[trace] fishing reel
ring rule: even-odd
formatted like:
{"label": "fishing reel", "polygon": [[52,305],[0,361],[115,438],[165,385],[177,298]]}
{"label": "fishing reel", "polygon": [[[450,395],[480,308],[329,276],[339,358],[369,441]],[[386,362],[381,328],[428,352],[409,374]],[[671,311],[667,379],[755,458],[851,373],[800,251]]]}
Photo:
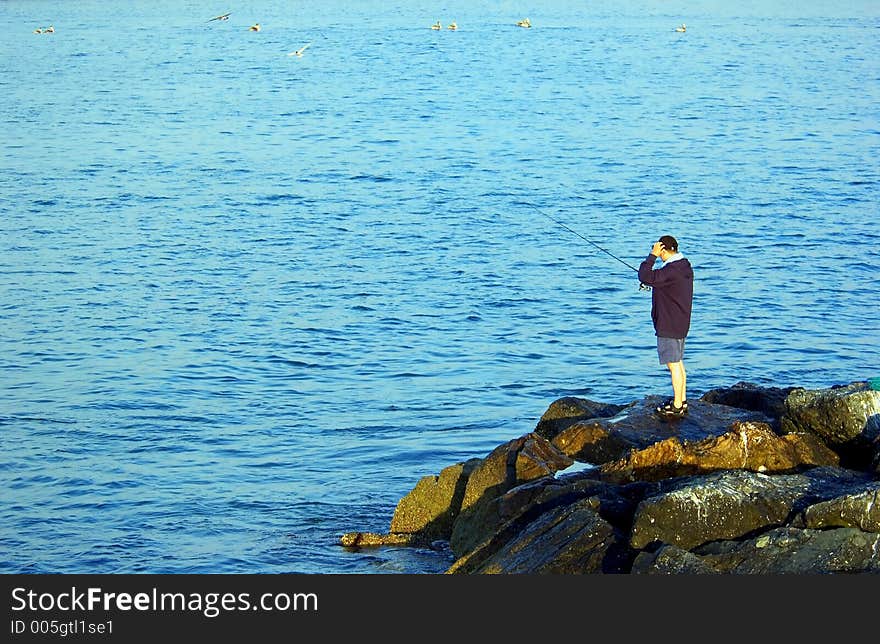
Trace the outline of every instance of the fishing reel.
{"label": "fishing reel", "polygon": [[643,283],[640,283],[639,287],[639,291],[651,292],[652,287]]}

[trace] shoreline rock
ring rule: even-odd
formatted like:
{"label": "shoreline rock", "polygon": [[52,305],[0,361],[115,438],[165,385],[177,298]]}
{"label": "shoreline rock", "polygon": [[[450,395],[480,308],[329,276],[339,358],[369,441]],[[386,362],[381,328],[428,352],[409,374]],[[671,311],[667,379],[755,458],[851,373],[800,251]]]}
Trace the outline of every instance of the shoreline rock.
{"label": "shoreline rock", "polygon": [[[764,387],[742,382],[728,388],[713,389],[692,402],[686,419],[664,423],[652,411],[662,399],[653,395],[623,406],[567,396],[551,403],[533,430],[496,447],[488,455],[448,466],[435,476],[423,477],[397,504],[387,534],[351,532],[341,536],[340,545],[350,548],[393,546],[448,547],[455,559],[445,574],[665,574],[880,573],[880,393],[862,382],[822,389]],[[567,472],[576,462],[587,465],[581,471]]]}

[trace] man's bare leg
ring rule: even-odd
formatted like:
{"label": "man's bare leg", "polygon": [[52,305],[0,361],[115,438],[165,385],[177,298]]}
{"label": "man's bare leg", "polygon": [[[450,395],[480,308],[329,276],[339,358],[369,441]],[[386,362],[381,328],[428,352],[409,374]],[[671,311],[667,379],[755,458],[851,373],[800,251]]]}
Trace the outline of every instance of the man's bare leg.
{"label": "man's bare leg", "polygon": [[686,398],[686,372],[683,361],[672,363],[666,363],[671,375],[673,391],[674,395],[673,404],[676,408],[680,408]]}

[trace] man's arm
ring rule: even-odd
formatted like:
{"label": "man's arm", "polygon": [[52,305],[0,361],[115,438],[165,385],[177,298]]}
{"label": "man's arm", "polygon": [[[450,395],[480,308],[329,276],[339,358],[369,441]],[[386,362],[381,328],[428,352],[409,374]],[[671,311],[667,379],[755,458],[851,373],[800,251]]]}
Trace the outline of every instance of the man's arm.
{"label": "man's arm", "polygon": [[655,283],[656,274],[653,268],[656,261],[664,247],[662,243],[658,241],[653,244],[651,252],[641,264],[638,270],[638,275],[639,279],[642,284],[651,285]]}

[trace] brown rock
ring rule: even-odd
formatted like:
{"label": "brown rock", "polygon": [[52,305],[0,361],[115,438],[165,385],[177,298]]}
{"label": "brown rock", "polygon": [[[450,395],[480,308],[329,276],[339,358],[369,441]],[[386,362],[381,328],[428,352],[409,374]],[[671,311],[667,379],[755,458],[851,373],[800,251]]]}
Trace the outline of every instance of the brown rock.
{"label": "brown rock", "polygon": [[419,533],[429,540],[442,539],[446,540],[450,538],[454,521],[460,510],[468,477],[477,465],[481,463],[481,459],[473,459],[443,469],[439,475],[422,477],[410,493],[399,500],[391,521],[390,533]]}
{"label": "brown rock", "polygon": [[371,547],[395,545],[396,546],[404,546],[423,545],[427,543],[416,535],[410,534],[383,534],[364,532],[351,532],[343,535],[340,539],[340,545],[353,548],[362,547]]}
{"label": "brown rock", "polygon": [[551,443],[561,451],[577,461],[598,464],[623,458],[630,450],[640,450],[669,438],[675,438],[681,441],[696,441],[718,436],[728,431],[736,421],[768,422],[768,418],[759,412],[695,401],[689,404],[690,411],[684,418],[672,421],[665,421],[658,418],[654,409],[665,401],[662,397],[651,396],[636,404],[631,405],[614,417],[575,423],[556,435]]}
{"label": "brown rock", "polygon": [[[611,525],[602,519],[596,511],[597,503],[595,499],[584,499],[571,505],[556,508],[539,516],[517,535],[470,572],[474,574],[579,574],[603,572],[603,565],[607,558],[608,551],[621,540]],[[454,565],[449,572],[464,572],[462,564]]]}
{"label": "brown rock", "polygon": [[475,467],[468,478],[461,509],[466,510],[482,499],[489,497],[494,498],[521,483],[554,473],[571,465],[573,461],[554,447],[545,439],[534,433],[530,433],[497,447]]}
{"label": "brown rock", "polygon": [[554,447],[545,439],[532,432],[495,448],[471,473],[467,481],[459,515],[455,520],[449,544],[456,556],[461,556],[485,539],[488,526],[494,525],[494,521],[487,525],[486,512],[492,513],[490,505],[493,500],[522,483],[545,477],[552,477],[556,471],[569,467],[573,461]]}
{"label": "brown rock", "polygon": [[553,439],[560,431],[577,422],[599,417],[610,417],[615,415],[625,406],[592,401],[588,399],[576,397],[563,397],[553,402],[540,418],[534,431],[539,435],[549,440]]}
{"label": "brown rock", "polygon": [[[781,420],[782,430],[787,433],[808,432],[820,436],[830,447],[855,460],[864,461],[865,467],[870,463],[875,442],[880,438],[880,391],[871,389],[867,382],[856,382],[848,385],[816,390],[797,389],[791,392],[785,401],[785,412]],[[854,450],[862,453],[855,455]]]}
{"label": "brown rock", "polygon": [[808,528],[853,527],[866,532],[880,532],[880,482],[874,482],[865,490],[858,493],[846,495],[813,505],[805,509],[803,513],[803,524]]}
{"label": "brown rock", "polygon": [[745,382],[740,382],[731,387],[719,388],[708,391],[700,397],[700,401],[716,404],[721,404],[754,411],[759,411],[774,421],[770,424],[775,426],[775,424],[785,411],[785,398],[796,388],[763,387],[756,384]]}
{"label": "brown rock", "polygon": [[682,442],[676,437],[669,438],[644,449],[632,452],[622,459],[604,464],[599,468],[601,479],[620,484],[637,480],[651,481],[727,469],[742,469],[770,473],[789,472],[806,466],[839,465],[839,457],[813,434],[791,434],[781,437],[776,435],[766,423],[736,421],[731,430],[721,435],[694,442]]}
{"label": "brown rock", "polygon": [[662,491],[641,501],[637,507],[633,518],[630,541],[633,548],[641,549],[655,542],[672,544],[689,551],[710,541],[737,539],[758,530],[784,525],[789,519],[810,505],[865,489],[870,475],[836,467],[814,467],[799,473],[769,475],[742,470],[725,470],[709,474],[670,480],[656,485],[665,487]]}
{"label": "brown rock", "polygon": [[782,526],[742,541],[724,541],[707,545],[694,551],[703,563],[720,573],[760,575],[796,574],[803,575],[880,573],[880,535],[851,528],[840,528],[817,530]]}
{"label": "brown rock", "polygon": [[785,526],[771,529],[756,536],[743,540],[715,542],[689,552],[673,545],[664,545],[653,553],[643,552],[636,557],[631,572],[637,574],[744,574],[748,575],[785,574],[811,575],[875,573],[880,572],[880,535],[860,531],[854,528],[840,528],[828,530],[802,529]]}
{"label": "brown rock", "polygon": [[643,551],[635,558],[630,573],[635,574],[713,574],[718,572],[695,554],[671,544],[665,544],[653,552]]}

